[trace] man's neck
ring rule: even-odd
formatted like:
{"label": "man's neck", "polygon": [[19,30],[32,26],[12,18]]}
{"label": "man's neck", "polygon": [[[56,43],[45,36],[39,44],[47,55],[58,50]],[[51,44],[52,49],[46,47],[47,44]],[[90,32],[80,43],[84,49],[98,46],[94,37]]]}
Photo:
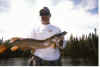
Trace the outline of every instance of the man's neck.
{"label": "man's neck", "polygon": [[47,25],[51,23],[48,22],[44,23],[43,21],[42,23],[43,25]]}
{"label": "man's neck", "polygon": [[43,24],[43,23],[41,24],[46,25],[47,25],[51,23]]}

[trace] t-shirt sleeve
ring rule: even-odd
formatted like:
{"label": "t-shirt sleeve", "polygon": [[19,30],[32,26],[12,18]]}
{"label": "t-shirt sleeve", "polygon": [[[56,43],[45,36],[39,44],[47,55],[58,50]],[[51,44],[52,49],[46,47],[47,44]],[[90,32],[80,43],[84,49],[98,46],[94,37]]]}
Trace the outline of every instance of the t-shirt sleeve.
{"label": "t-shirt sleeve", "polygon": [[61,29],[58,27],[56,27],[57,31],[57,33],[61,33]]}

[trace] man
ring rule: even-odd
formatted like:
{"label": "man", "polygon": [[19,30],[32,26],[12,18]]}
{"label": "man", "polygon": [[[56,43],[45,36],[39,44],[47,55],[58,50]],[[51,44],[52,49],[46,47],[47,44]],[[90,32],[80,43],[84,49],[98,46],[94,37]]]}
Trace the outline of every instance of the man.
{"label": "man", "polygon": [[[43,40],[52,36],[53,35],[61,32],[59,28],[54,26],[50,24],[50,19],[51,15],[50,10],[46,7],[44,7],[44,8],[40,10],[41,23],[42,21],[41,25],[40,25],[33,30],[32,35],[31,37],[35,39]],[[57,48],[53,48],[53,46],[50,47],[41,49],[36,49],[35,53],[34,54],[37,67],[38,66],[61,66],[62,64],[61,63],[61,59],[60,50]]]}

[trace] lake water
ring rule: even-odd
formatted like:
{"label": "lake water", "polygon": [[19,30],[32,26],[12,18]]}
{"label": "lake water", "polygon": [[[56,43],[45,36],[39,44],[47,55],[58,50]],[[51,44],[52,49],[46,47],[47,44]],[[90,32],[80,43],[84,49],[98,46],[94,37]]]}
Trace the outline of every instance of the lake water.
{"label": "lake water", "polygon": [[[1,59],[0,62],[0,66],[28,66],[28,64],[26,63],[28,63],[27,60],[28,62],[28,58],[9,58],[7,59]],[[63,67],[64,66],[91,66],[93,64],[91,62],[87,62],[87,61],[81,58],[77,59],[73,59],[69,57],[65,58],[62,58]]]}

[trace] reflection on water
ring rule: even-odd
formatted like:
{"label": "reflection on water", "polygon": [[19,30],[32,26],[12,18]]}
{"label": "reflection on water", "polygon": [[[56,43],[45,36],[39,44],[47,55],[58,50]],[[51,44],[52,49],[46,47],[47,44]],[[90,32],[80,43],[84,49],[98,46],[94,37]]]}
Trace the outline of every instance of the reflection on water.
{"label": "reflection on water", "polygon": [[[28,62],[28,58],[9,58],[7,59],[1,59],[0,62],[0,66],[28,66],[28,64],[26,63],[28,63],[27,60]],[[84,62],[84,59],[80,58],[76,59],[73,59],[69,57],[65,58],[62,58],[63,67],[64,66],[86,66],[91,65],[91,63],[87,63],[86,59]]]}
{"label": "reflection on water", "polygon": [[1,59],[0,62],[0,66],[26,66],[27,64],[27,58],[9,58],[7,59]]}

